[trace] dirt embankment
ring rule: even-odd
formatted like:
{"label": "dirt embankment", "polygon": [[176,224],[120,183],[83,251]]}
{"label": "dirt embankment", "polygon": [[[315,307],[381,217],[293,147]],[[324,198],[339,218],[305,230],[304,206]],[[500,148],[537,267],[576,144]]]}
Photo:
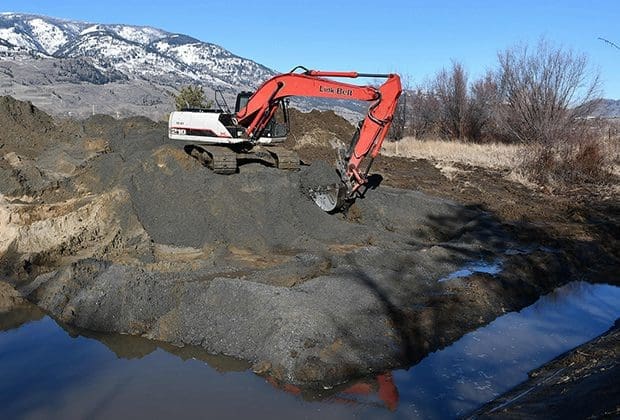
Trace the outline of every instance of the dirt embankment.
{"label": "dirt embankment", "polygon": [[[383,165],[396,165],[383,173],[384,184],[356,202],[346,215],[326,215],[303,194],[300,185],[308,166],[297,172],[284,172],[257,164],[244,165],[236,175],[215,175],[166,139],[166,126],[143,118],[119,120],[97,115],[82,122],[52,122],[30,105],[4,98],[0,108],[0,119],[7,122],[0,134],[0,259],[3,275],[23,296],[67,324],[98,331],[121,332],[174,343],[198,345],[212,352],[241,358],[254,364],[255,370],[281,381],[314,385],[335,384],[355,377],[408,365],[507,311],[520,309],[554,287],[569,281],[582,264],[560,248],[540,247],[541,237],[521,236],[519,226],[505,223],[491,212],[417,192],[416,174],[406,174],[406,163],[385,159]],[[465,278],[438,282],[470,262],[498,262],[504,269],[496,276],[478,273]],[[309,161],[332,151],[326,144],[298,145],[301,155]],[[22,131],[30,125],[46,125],[45,130]],[[331,124],[331,114],[321,124]],[[446,189],[450,182],[437,182]]]}
{"label": "dirt embankment", "polygon": [[546,418],[616,418],[620,413],[620,389],[617,384],[620,373],[620,319],[615,326],[601,336],[572,350],[530,373],[530,378],[519,386],[478,410],[471,418],[523,418],[534,417],[544,412]]}

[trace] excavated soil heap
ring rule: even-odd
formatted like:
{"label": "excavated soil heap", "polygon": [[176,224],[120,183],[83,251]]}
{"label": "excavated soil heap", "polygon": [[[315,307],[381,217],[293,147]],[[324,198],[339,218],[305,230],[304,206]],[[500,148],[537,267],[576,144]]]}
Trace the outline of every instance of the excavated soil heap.
{"label": "excavated soil heap", "polygon": [[2,153],[4,154],[17,151],[29,157],[38,156],[41,152],[49,143],[50,137],[59,134],[52,118],[29,103],[18,101],[9,96],[0,97],[0,127],[2,127]]}
{"label": "excavated soil heap", "polygon": [[[347,214],[330,215],[321,211],[303,192],[308,179],[334,176],[329,166],[318,163],[295,173],[255,164],[244,165],[236,175],[215,175],[166,138],[166,125],[141,118],[118,120],[98,115],[81,122],[55,122],[30,105],[5,98],[0,100],[0,264],[2,275],[25,297],[65,323],[93,330],[127,333],[175,343],[200,345],[211,352],[239,357],[253,363],[256,371],[286,382],[323,385],[407,365],[509,309],[522,307],[562,280],[564,273],[557,257],[526,244],[518,244],[490,215],[413,191],[381,186],[355,202]],[[505,269],[496,275],[476,274],[464,279],[440,281],[470,262],[496,261]],[[322,124],[330,124],[331,114],[323,120],[308,131],[320,130]],[[517,248],[528,252],[506,252]],[[316,146],[328,151],[328,144]]]}
{"label": "excavated soil heap", "polygon": [[313,110],[307,114],[294,109],[290,109],[290,123],[291,131],[286,143],[287,147],[296,150],[302,160],[309,163],[319,159],[324,160],[331,164],[335,161],[336,155],[334,148],[338,143],[348,146],[355,132],[355,127],[349,121],[332,111],[323,111]]}

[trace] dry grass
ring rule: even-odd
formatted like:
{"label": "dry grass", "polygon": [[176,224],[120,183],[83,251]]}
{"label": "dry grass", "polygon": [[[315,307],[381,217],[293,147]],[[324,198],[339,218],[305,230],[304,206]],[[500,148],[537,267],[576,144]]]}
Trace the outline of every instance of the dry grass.
{"label": "dry grass", "polygon": [[412,137],[408,137],[396,142],[387,142],[383,143],[382,155],[424,159],[440,163],[458,163],[487,168],[505,168],[512,169],[518,166],[524,151],[523,146],[494,143],[478,144],[455,141],[433,140],[419,140]]}
{"label": "dry grass", "polygon": [[[544,184],[549,189],[559,191],[568,187],[574,187],[575,182],[589,178],[590,183],[595,183],[610,190],[612,195],[620,193],[620,186],[609,181],[620,175],[620,138],[605,138],[601,136],[592,144],[596,145],[596,150],[586,147],[568,148],[577,154],[569,160],[557,151],[549,150],[554,161],[569,162],[559,169],[561,177],[568,178],[561,183],[556,177],[548,177],[544,182],[537,178],[535,172],[527,165],[535,148],[525,146],[499,143],[489,143],[481,144],[431,139],[418,140],[410,136],[396,142],[384,142],[382,150],[382,155],[428,160],[434,163],[444,176],[451,180],[469,171],[459,165],[468,165],[481,168],[510,170],[505,177],[533,189],[537,189]],[[578,176],[570,177],[573,171],[579,171]],[[590,173],[596,168],[597,174]]]}

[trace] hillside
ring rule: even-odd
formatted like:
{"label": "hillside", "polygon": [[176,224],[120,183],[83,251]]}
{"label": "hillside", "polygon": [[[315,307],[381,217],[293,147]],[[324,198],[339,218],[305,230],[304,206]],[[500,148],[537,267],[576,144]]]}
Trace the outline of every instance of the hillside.
{"label": "hillside", "polygon": [[620,100],[606,99],[602,99],[593,112],[593,116],[601,118],[620,118]]}
{"label": "hillside", "polygon": [[[0,93],[29,101],[54,115],[83,117],[95,113],[104,113],[118,116],[145,115],[158,120],[173,108],[172,97],[181,86],[190,84],[203,86],[208,98],[212,98],[215,90],[221,90],[229,104],[233,104],[236,93],[243,90],[253,90],[276,72],[252,60],[238,56],[220,46],[185,35],[145,26],[81,22],[20,13],[0,13]],[[321,109],[332,108],[355,120],[365,107],[346,102],[300,99],[293,103],[302,110],[317,107]]]}
{"label": "hillside", "polygon": [[[187,36],[149,27],[115,24],[111,25],[72,21],[26,14],[2,13],[0,17],[0,38],[5,41],[0,50],[4,58],[21,59],[44,58],[67,59],[87,58],[94,69],[104,74],[120,74],[129,77],[155,81],[190,83],[199,82],[211,87],[224,88],[255,88],[258,82],[274,74],[274,71],[251,60],[237,56],[222,47]],[[74,81],[83,81],[79,76]]]}

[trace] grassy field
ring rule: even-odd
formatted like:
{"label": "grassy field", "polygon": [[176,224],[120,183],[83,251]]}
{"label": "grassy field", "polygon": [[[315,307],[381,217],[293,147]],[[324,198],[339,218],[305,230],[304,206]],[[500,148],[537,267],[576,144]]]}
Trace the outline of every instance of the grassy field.
{"label": "grassy field", "polygon": [[[465,170],[462,165],[506,171],[504,177],[512,181],[534,188],[540,187],[540,183],[533,180],[531,174],[522,164],[530,152],[526,146],[522,145],[499,143],[489,143],[479,144],[454,140],[450,141],[435,139],[418,139],[411,137],[406,137],[399,141],[386,141],[383,145],[382,154],[388,156],[427,160],[431,162],[449,179],[453,179]],[[612,137],[598,140],[604,163],[595,165],[604,169],[605,180],[596,184],[613,195],[620,193],[620,188],[616,181],[620,175],[620,138]],[[566,182],[562,183],[551,181],[546,183],[551,190],[564,189],[574,189],[574,185]]]}
{"label": "grassy field", "polygon": [[425,159],[441,163],[458,163],[487,168],[503,168],[510,169],[514,168],[519,164],[523,150],[523,146],[497,143],[478,144],[456,141],[432,140],[420,140],[409,136],[397,142],[384,142],[382,154],[389,156]]}

